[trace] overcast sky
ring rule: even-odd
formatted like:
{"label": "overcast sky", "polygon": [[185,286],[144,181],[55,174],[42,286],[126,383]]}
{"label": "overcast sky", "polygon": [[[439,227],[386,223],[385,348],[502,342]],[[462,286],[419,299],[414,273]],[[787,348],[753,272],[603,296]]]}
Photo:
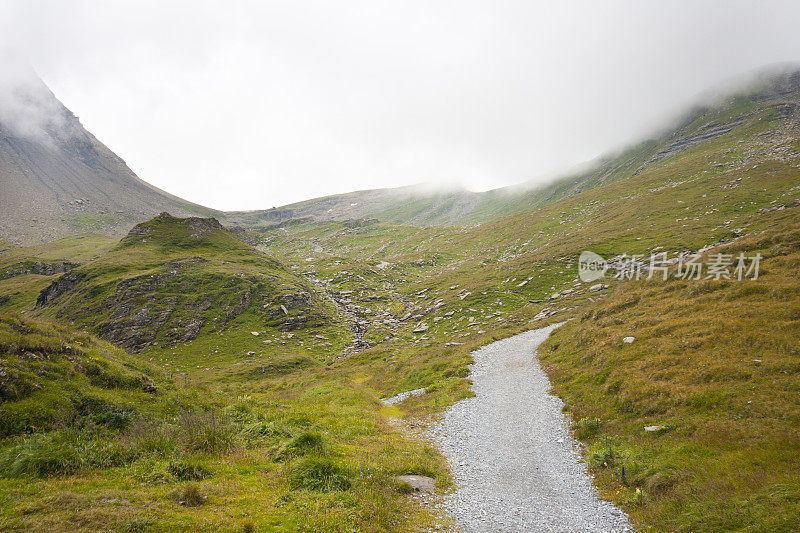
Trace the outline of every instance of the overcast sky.
{"label": "overcast sky", "polygon": [[531,179],[544,180],[646,133],[712,84],[770,63],[800,60],[800,1],[500,1],[259,1],[0,1],[0,53],[31,63],[54,92],[100,140],[122,157],[141,178],[189,200],[220,209],[259,209],[338,192],[425,182],[458,183],[478,191]]}

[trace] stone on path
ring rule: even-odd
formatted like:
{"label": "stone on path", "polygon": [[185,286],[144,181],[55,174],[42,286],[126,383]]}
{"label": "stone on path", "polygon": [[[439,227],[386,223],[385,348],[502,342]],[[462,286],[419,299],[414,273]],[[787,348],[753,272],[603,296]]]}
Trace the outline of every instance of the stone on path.
{"label": "stone on path", "polygon": [[435,490],[435,480],[429,477],[420,475],[402,475],[396,477],[400,481],[406,483],[410,486],[413,492],[431,492]]}

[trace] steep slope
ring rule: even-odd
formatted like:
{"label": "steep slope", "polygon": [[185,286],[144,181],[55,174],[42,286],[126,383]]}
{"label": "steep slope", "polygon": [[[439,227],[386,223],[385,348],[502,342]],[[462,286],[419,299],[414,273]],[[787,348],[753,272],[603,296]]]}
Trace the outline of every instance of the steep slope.
{"label": "steep slope", "polygon": [[52,241],[72,234],[90,232],[122,236],[132,225],[164,211],[169,211],[177,215],[212,214],[212,211],[166,193],[139,179],[124,162],[83,127],[77,117],[61,104],[40,79],[31,74],[0,85],[0,226],[0,238],[24,244]]}

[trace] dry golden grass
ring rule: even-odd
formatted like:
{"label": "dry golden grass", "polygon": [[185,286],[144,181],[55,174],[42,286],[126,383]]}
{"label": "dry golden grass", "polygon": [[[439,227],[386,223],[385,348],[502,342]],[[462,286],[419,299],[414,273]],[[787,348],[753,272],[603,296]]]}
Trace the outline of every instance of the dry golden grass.
{"label": "dry golden grass", "polygon": [[[800,287],[800,224],[794,212],[788,211],[769,220],[766,231],[721,250],[730,253],[746,252],[748,256],[760,251],[763,256],[760,279],[743,281],[702,281],[630,282],[618,286],[612,295],[554,334],[540,352],[557,394],[563,397],[575,420],[594,416],[603,422],[599,432],[589,437],[588,457],[604,495],[621,503],[644,530],[685,531],[788,531],[800,528]],[[661,432],[644,432],[644,426],[666,425]],[[631,345],[621,342],[626,335],[637,338]]]}

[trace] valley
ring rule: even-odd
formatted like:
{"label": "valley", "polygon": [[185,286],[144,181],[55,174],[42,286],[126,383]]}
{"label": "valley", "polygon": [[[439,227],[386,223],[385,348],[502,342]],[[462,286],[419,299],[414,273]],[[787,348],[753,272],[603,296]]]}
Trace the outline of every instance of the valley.
{"label": "valley", "polygon": [[[435,443],[420,436],[450,407],[476,394],[469,372],[475,350],[514,335],[568,321],[539,347],[539,359],[572,424],[570,428],[600,497],[621,507],[639,531],[789,531],[799,521],[800,323],[800,73],[791,73],[711,106],[694,109],[676,128],[601,160],[588,171],[508,199],[507,191],[447,199],[369,192],[374,202],[350,217],[348,196],[278,209],[290,214],[164,212],[128,225],[123,235],[82,232],[45,243],[0,242],[0,528],[5,530],[234,531],[435,531],[455,528],[455,518],[414,493],[397,476],[418,475],[435,479],[437,499],[458,493],[458,474]],[[586,249],[608,259],[635,256],[643,269],[652,253],[693,255],[707,264],[721,253],[730,272],[737,254],[762,257],[758,279],[681,279],[673,262],[665,279],[627,279],[610,270],[602,280],[581,282],[578,257]],[[423,388],[425,392],[387,406],[380,399]]]}

